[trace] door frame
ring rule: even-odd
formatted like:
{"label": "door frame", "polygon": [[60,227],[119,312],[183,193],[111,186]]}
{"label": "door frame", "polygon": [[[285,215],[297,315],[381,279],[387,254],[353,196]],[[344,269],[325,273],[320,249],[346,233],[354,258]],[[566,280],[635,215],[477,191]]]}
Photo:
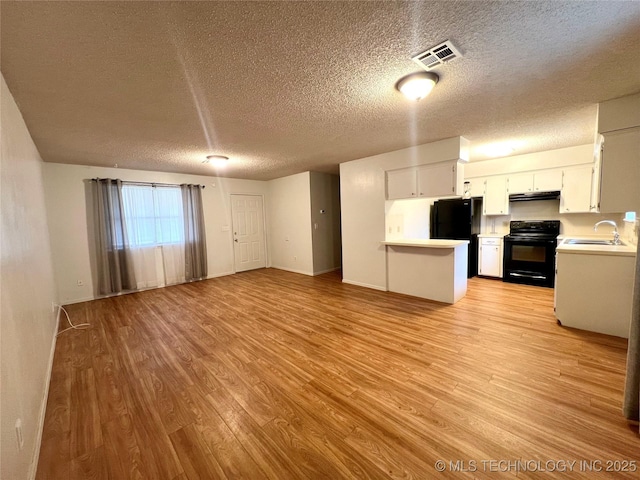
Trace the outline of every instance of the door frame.
{"label": "door frame", "polygon": [[229,240],[231,244],[232,256],[233,274],[239,273],[236,271],[235,256],[235,243],[233,237],[233,211],[232,198],[234,195],[247,196],[254,196],[262,198],[262,212],[264,225],[263,226],[263,239],[265,247],[265,268],[270,268],[271,266],[270,251],[268,242],[267,225],[267,218],[266,199],[264,194],[258,193],[247,193],[236,192],[232,193],[229,193],[229,213],[230,223]]}

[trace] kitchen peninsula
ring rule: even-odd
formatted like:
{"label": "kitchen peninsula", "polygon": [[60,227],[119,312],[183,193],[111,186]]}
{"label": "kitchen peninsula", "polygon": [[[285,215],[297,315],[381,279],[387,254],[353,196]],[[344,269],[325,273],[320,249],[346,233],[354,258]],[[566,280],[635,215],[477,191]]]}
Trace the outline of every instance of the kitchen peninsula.
{"label": "kitchen peninsula", "polygon": [[465,296],[467,288],[467,265],[468,257],[467,252],[469,241],[465,240],[411,239],[400,239],[381,242],[386,246],[387,272],[387,289],[393,292],[400,293],[451,304],[455,303]]}

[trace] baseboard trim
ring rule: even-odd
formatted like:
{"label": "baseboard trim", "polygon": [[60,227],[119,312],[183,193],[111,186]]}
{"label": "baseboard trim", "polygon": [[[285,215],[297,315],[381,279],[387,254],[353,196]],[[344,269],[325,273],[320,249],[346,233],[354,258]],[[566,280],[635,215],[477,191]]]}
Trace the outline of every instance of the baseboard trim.
{"label": "baseboard trim", "polygon": [[84,297],[77,299],[70,300],[66,300],[64,301],[64,305],[68,305],[86,302],[95,300],[103,297],[95,297],[91,296],[93,297]]}
{"label": "baseboard trim", "polygon": [[229,272],[222,273],[218,273],[211,275],[207,276],[206,279],[211,279],[226,276],[235,274],[235,272],[231,271]]}
{"label": "baseboard trim", "polygon": [[56,326],[54,331],[47,370],[45,383],[44,396],[41,402],[40,414],[39,414],[37,435],[35,443],[35,450],[33,454],[28,476],[29,480],[35,480],[39,458],[42,438],[48,398],[52,373],[52,369],[53,365],[57,340],[57,336],[59,329],[59,325],[61,313],[61,309],[58,305],[56,319]]}
{"label": "baseboard trim", "polygon": [[386,293],[387,289],[386,288],[361,282],[358,282],[346,279],[343,279],[342,282],[348,284],[372,289],[380,291],[385,291]]}
{"label": "baseboard trim", "polygon": [[[136,290],[123,292],[118,294],[101,296],[83,297],[78,299],[66,300],[64,301],[64,305],[69,305],[91,301],[100,299],[107,298],[114,296],[123,295],[133,293],[137,293],[145,291],[150,290],[174,286],[178,285],[182,285],[191,282],[183,282],[179,283],[152,287],[141,288]],[[207,276],[204,280],[216,278],[231,275],[232,275],[236,272],[225,272],[223,273],[218,273],[211,275]]]}
{"label": "baseboard trim", "polygon": [[288,268],[273,265],[269,268],[272,268],[286,271],[294,273],[301,274],[309,276],[313,276],[315,274],[305,271]]}
{"label": "baseboard trim", "polygon": [[313,273],[314,276],[336,271],[341,269],[339,268],[341,267],[335,267],[333,268],[327,269],[316,272]]}

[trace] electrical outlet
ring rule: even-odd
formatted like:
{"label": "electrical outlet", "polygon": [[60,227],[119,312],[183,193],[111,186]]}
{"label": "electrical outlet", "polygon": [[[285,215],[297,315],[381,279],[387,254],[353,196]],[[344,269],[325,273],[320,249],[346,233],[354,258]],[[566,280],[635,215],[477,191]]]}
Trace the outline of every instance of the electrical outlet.
{"label": "electrical outlet", "polygon": [[21,419],[17,418],[15,425],[16,438],[18,450],[22,450],[24,446],[24,440],[22,428],[22,424]]}
{"label": "electrical outlet", "polygon": [[84,286],[84,281],[82,280],[77,280],[77,286]]}

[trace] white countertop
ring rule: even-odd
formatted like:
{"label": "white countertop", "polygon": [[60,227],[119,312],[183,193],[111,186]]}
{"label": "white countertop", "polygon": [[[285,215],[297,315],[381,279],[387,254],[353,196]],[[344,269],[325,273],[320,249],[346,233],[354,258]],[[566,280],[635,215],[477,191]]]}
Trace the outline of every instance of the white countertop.
{"label": "white countertop", "polygon": [[478,238],[502,238],[506,235],[508,234],[504,233],[487,233],[485,234],[478,234]]}
{"label": "white countertop", "polygon": [[[563,235],[564,238],[557,248],[556,251],[560,253],[581,254],[602,255],[625,256],[635,257],[637,250],[635,246],[623,240],[624,245],[591,245],[567,244],[566,241],[570,239],[594,239],[594,236],[577,236]],[[610,236],[605,239],[610,239]]]}
{"label": "white countertop", "polygon": [[398,240],[383,241],[382,244],[388,246],[401,246],[410,247],[433,248],[454,248],[462,245],[466,245],[470,243],[468,240],[458,240],[436,239],[396,239]]}

